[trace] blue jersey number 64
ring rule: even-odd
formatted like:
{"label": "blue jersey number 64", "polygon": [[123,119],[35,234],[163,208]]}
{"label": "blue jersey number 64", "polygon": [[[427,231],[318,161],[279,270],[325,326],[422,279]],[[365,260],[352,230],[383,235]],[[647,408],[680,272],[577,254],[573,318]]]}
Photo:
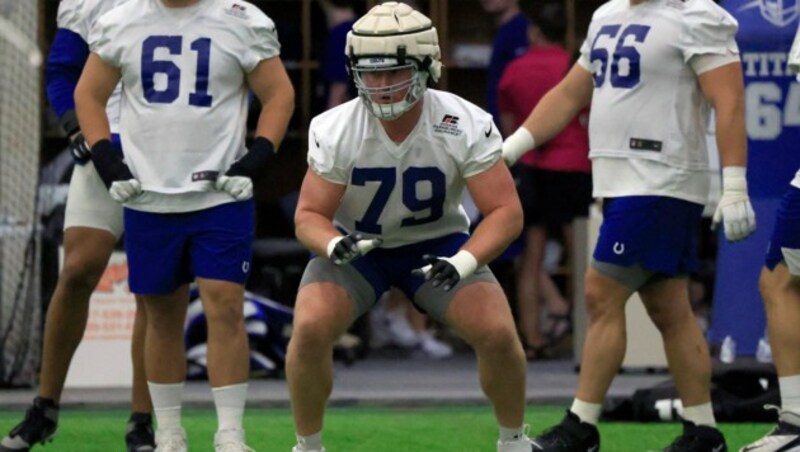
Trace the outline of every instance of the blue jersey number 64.
{"label": "blue jersey number 64", "polygon": [[[182,51],[183,36],[150,36],[142,43],[141,70],[141,76],[145,99],[151,103],[172,103],[179,97],[181,72],[180,68],[170,60],[157,60],[155,54],[157,49],[164,49],[169,55],[180,55]],[[197,52],[197,67],[195,77],[195,91],[189,94],[189,105],[201,107],[211,107],[213,98],[208,91],[211,42],[210,38],[199,38],[191,42],[190,50]],[[155,82],[156,73],[166,75],[167,84],[165,89],[156,89]]]}

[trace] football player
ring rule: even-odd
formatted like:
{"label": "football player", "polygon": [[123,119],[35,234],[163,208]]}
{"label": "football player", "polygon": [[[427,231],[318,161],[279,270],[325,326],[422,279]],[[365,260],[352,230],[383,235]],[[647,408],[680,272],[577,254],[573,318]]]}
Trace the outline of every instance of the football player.
{"label": "football player", "polygon": [[[89,299],[105,268],[112,252],[123,231],[122,207],[109,196],[89,159],[89,151],[79,127],[74,110],[74,90],[89,53],[87,41],[90,29],[101,15],[128,0],[62,0],[59,5],[57,20],[58,29],[51,47],[45,72],[47,93],[51,104],[70,140],[70,148],[75,162],[67,200],[64,225],[64,265],[48,307],[44,333],[43,352],[38,395],[25,417],[0,443],[0,451],[27,451],[37,443],[44,443],[53,437],[57,429],[60,397],[71,360],[84,334],[89,310]],[[133,365],[132,408],[125,439],[128,452],[148,451],[154,448],[151,414],[152,408],[144,374],[143,348],[146,319],[141,301],[138,297],[132,337],[132,361]],[[115,89],[107,104],[106,111],[114,144],[119,144],[119,89]]]}
{"label": "football player", "polygon": [[[522,212],[513,181],[501,158],[501,139],[491,115],[457,96],[427,87],[439,79],[442,67],[437,32],[428,18],[404,3],[386,2],[371,9],[353,25],[345,49],[359,97],[313,118],[309,133],[308,170],[302,186],[295,220],[297,238],[316,254],[304,272],[296,302],[294,328],[287,355],[287,375],[297,435],[296,451],[323,451],[321,434],[325,404],[332,388],[332,348],[335,340],[355,319],[373,307],[379,295],[394,286],[432,317],[451,326],[477,351],[481,385],[493,406],[500,429],[499,451],[531,450],[523,429],[525,394],[525,359],[506,297],[486,264],[499,254],[521,232]],[[485,217],[471,237],[468,233],[469,220],[460,204],[465,187]]]}
{"label": "football player", "polygon": [[[284,135],[294,107],[294,91],[279,56],[279,45],[273,21],[252,4],[236,0],[144,0],[126,3],[100,18],[90,34],[90,55],[75,94],[76,110],[94,165],[113,198],[124,204],[125,244],[128,255],[130,289],[142,297],[149,319],[145,355],[147,378],[157,423],[156,440],[159,451],[186,451],[188,442],[180,420],[182,390],[186,373],[183,334],[184,320],[188,299],[171,299],[196,278],[209,326],[208,350],[209,376],[218,417],[215,451],[247,451],[242,421],[246,397],[249,355],[242,310],[244,285],[249,272],[254,225],[252,180],[272,159]],[[101,111],[115,85],[122,80],[121,139],[126,163],[111,148],[109,127]],[[248,88],[256,94],[263,106],[252,145],[247,149],[244,144]]]}
{"label": "football player", "polygon": [[711,107],[716,111],[716,137],[723,168],[723,193],[713,220],[723,222],[725,235],[731,241],[742,240],[755,230],[755,216],[748,196],[745,172],[747,154],[744,120],[743,81],[738,48],[734,38],[738,27],[734,19],[711,0],[611,0],[595,11],[579,59],[565,79],[544,97],[521,127],[504,142],[504,155],[511,163],[528,150],[556,135],[580,109],[591,103],[590,136],[594,197],[604,199],[604,218],[590,268],[586,275],[586,300],[589,322],[576,397],[562,423],[533,440],[534,450],[563,451],[597,450],[600,440],[596,426],[606,392],[622,362],[625,351],[625,302],[636,291],[663,338],[668,363],[683,405],[684,432],[665,451],[720,451],[726,449],[724,438],[716,427],[709,393],[711,369],[707,344],[692,314],[688,297],[688,274],[696,267],[695,238],[709,189],[708,158],[704,137]]}
{"label": "football player", "polygon": [[[800,451],[800,330],[796,327],[800,321],[800,170],[798,170],[777,212],[776,222],[767,253],[765,265],[761,273],[759,284],[767,315],[768,333],[774,362],[778,375],[778,380],[781,397],[781,407],[775,407],[779,412],[778,424],[768,434],[753,443],[744,447],[741,451],[763,452]],[[796,74],[800,72],[800,28],[789,53],[788,63],[790,70]]]}

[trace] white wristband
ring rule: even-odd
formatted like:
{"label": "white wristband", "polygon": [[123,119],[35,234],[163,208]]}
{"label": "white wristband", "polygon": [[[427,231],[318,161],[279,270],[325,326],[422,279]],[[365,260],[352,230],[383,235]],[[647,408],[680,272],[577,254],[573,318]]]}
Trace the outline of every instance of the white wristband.
{"label": "white wristband", "polygon": [[330,258],[336,245],[340,242],[339,241],[343,240],[345,236],[340,235],[333,238],[329,241],[326,248],[327,256],[328,257]]}
{"label": "white wristband", "polygon": [[535,141],[533,136],[527,128],[521,126],[511,135],[504,140],[502,147],[503,158],[507,163],[512,164],[516,162],[522,155],[535,147]]}
{"label": "white wristband", "polygon": [[478,263],[475,257],[468,251],[464,250],[460,250],[454,255],[446,259],[457,271],[461,279],[465,278],[474,273],[478,266]]}
{"label": "white wristband", "polygon": [[722,171],[722,186],[723,192],[736,191],[741,191],[747,193],[746,167],[737,166],[725,166]]}

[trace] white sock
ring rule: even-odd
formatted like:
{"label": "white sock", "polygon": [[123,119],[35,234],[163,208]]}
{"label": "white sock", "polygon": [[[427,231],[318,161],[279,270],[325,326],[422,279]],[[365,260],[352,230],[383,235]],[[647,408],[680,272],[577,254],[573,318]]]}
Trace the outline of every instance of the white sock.
{"label": "white sock", "polygon": [[517,428],[507,428],[500,426],[499,429],[499,438],[501,442],[511,442],[521,440],[524,436],[524,425]]}
{"label": "white sock", "polygon": [[300,450],[307,451],[322,450],[321,431],[314,434],[306,436],[302,436],[296,433],[297,442],[300,447]]}
{"label": "white sock", "polygon": [[778,378],[782,405],[782,410],[790,412],[800,416],[800,375],[794,375],[792,376]]}
{"label": "white sock", "polygon": [[571,407],[570,411],[579,417],[581,421],[593,425],[597,425],[602,410],[602,406],[601,404],[585,402],[575,398]]}
{"label": "white sock", "polygon": [[703,425],[703,426],[716,427],[716,424],[713,412],[713,408],[711,402],[709,402],[702,404],[683,408],[682,418],[693,423],[698,426]]}
{"label": "white sock", "polygon": [[148,382],[148,387],[153,405],[158,429],[174,429],[181,428],[181,404],[184,382],[169,384],[161,384]]}
{"label": "white sock", "polygon": [[242,421],[245,407],[248,383],[243,383],[214,388],[212,390],[218,421],[218,431],[230,429],[243,429]]}

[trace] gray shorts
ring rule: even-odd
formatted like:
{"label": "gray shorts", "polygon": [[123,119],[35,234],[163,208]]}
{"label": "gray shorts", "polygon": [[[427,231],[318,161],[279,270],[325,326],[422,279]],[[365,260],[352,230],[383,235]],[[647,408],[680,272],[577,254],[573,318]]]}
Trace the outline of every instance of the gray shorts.
{"label": "gray shorts", "polygon": [[592,259],[592,266],[600,273],[620,283],[633,291],[637,291],[648,284],[666,279],[679,278],[685,278],[689,276],[685,274],[668,275],[647,270],[640,265],[636,264],[629,266],[622,266]]}
{"label": "gray shorts", "polygon": [[[381,294],[393,286],[375,282],[371,283],[365,275],[352,265],[336,266],[328,258],[316,257],[310,261],[305,270],[300,283],[300,289],[306,285],[319,282],[330,282],[342,287],[347,291],[354,306],[355,319],[369,311],[376,303]],[[488,267],[484,266],[468,277],[462,280],[451,290],[446,292],[438,288],[434,288],[430,282],[425,282],[417,288],[413,295],[403,290],[416,305],[437,321],[445,322],[445,313],[456,292],[463,287],[478,282],[490,282],[498,284],[496,278]]]}

